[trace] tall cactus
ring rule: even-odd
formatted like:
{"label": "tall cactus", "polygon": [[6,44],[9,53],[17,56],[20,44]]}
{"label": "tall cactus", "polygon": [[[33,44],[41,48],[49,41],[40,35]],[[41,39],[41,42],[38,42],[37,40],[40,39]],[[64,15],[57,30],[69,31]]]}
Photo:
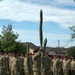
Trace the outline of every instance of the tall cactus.
{"label": "tall cactus", "polygon": [[[43,34],[42,30],[43,18],[43,13],[41,9],[40,14],[40,26],[39,30],[40,42],[40,47],[42,47],[43,41]],[[40,65],[41,71],[41,75],[42,75],[42,52],[41,55],[41,63],[40,61],[41,67]]]}
{"label": "tall cactus", "polygon": [[[43,39],[43,33],[42,29],[43,19],[43,13],[41,9],[40,14],[40,25],[39,30],[40,42],[40,46],[42,49]],[[44,54],[46,49],[47,39],[44,40],[43,52],[41,52],[41,75],[42,75],[42,57],[44,57]]]}
{"label": "tall cactus", "polygon": [[42,30],[43,18],[43,13],[41,9],[40,14],[40,26],[39,30],[40,40],[40,45],[42,48],[43,38],[43,34]]}

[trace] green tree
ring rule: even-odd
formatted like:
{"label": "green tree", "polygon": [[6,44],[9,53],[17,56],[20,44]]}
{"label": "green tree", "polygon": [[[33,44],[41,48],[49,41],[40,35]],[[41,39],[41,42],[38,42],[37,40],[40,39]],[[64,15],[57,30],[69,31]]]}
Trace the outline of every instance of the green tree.
{"label": "green tree", "polygon": [[71,37],[72,42],[74,39],[75,41],[75,26],[71,26],[73,27],[69,27],[72,32]]}
{"label": "green tree", "polygon": [[0,51],[1,49],[1,39],[0,41]]}
{"label": "green tree", "polygon": [[24,46],[25,47],[24,45],[19,42],[21,41],[17,41],[19,34],[13,32],[15,31],[12,31],[12,25],[10,24],[9,23],[7,27],[3,26],[2,31],[2,35],[0,35],[1,44],[1,48],[6,52],[14,51],[15,52],[22,52],[22,50],[26,51],[25,50]]}
{"label": "green tree", "polygon": [[67,52],[67,56],[74,56],[75,58],[75,46],[68,48]]}
{"label": "green tree", "polygon": [[16,52],[18,52],[26,54],[27,49],[27,45],[25,45],[25,44],[20,42],[16,42]]}

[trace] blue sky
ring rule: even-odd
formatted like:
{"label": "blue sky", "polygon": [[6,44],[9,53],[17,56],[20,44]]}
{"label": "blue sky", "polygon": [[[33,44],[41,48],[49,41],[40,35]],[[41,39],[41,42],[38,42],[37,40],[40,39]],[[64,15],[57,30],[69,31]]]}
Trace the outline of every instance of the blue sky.
{"label": "blue sky", "polygon": [[35,44],[36,45],[40,45],[39,42],[39,15],[41,8],[43,12],[43,31],[44,39],[46,38],[48,39],[47,46],[53,47],[57,47],[58,45],[58,40],[60,40],[60,47],[70,47],[75,45],[75,42],[74,42],[67,44],[67,43],[71,38],[71,33],[72,33],[69,28],[70,27],[74,25],[75,25],[75,4],[73,0],[0,0],[0,35],[2,30],[3,25],[7,26],[7,25],[11,23],[13,28],[13,30],[16,34],[16,31],[19,35],[18,41],[19,40],[21,40],[21,42],[31,42]]}

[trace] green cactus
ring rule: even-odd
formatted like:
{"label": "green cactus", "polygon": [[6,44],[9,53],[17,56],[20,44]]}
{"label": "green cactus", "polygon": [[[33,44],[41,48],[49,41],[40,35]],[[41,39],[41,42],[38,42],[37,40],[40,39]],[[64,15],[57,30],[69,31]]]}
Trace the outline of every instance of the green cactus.
{"label": "green cactus", "polygon": [[27,56],[29,56],[29,43],[27,43]]}
{"label": "green cactus", "polygon": [[41,9],[40,14],[40,26],[39,30],[40,40],[40,45],[42,48],[43,38],[43,34],[42,30],[43,18],[43,13]]}
{"label": "green cactus", "polygon": [[0,41],[0,51],[1,49],[1,39]]}
{"label": "green cactus", "polygon": [[40,14],[40,25],[39,30],[40,42],[40,46],[41,48],[43,43],[43,52],[41,52],[41,75],[42,75],[42,60],[44,57],[45,50],[46,50],[47,38],[44,40],[44,45],[43,42],[43,33],[42,29],[43,19],[43,13],[41,9]]}
{"label": "green cactus", "polygon": [[[29,43],[27,43],[27,53],[26,54],[27,54],[27,67],[29,68]],[[28,70],[29,70],[29,69]],[[29,72],[29,71],[28,71]]]}
{"label": "green cactus", "polygon": [[47,43],[47,39],[46,37],[44,41],[43,48],[42,58],[43,60],[44,56],[46,48]]}
{"label": "green cactus", "polygon": [[48,38],[45,38],[44,43],[44,45],[43,42],[43,32],[42,28],[43,20],[43,13],[41,9],[40,11],[40,26],[39,31],[40,41],[40,45],[42,48],[42,43],[43,45],[43,57],[46,49],[47,39]]}
{"label": "green cactus", "polygon": [[[41,9],[40,14],[40,24],[39,31],[40,43],[40,47],[42,47],[43,41],[43,34],[42,30],[43,18],[43,13]],[[40,67],[41,69],[41,74],[39,75],[42,75],[42,52],[41,54],[41,63],[40,61],[41,65]],[[40,51],[41,51],[41,50],[40,49]]]}

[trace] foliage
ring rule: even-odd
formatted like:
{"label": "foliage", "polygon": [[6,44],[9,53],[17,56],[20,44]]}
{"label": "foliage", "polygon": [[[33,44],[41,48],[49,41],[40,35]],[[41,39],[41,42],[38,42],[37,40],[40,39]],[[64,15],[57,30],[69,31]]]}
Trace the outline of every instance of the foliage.
{"label": "foliage", "polygon": [[24,45],[19,42],[21,41],[17,41],[19,34],[13,32],[15,31],[12,31],[12,25],[10,24],[9,23],[7,27],[3,26],[2,31],[2,35],[0,35],[1,44],[1,48],[6,52],[12,52],[12,51],[16,52],[20,51],[18,52],[22,52],[22,50],[26,50],[24,48],[25,46]]}
{"label": "foliage", "polygon": [[73,27],[69,27],[72,32],[71,37],[72,41],[73,40],[75,39],[75,26],[71,26]]}
{"label": "foliage", "polygon": [[1,49],[1,39],[0,41],[0,51]]}
{"label": "foliage", "polygon": [[74,56],[75,58],[75,46],[68,48],[67,52],[67,56]]}
{"label": "foliage", "polygon": [[18,42],[16,42],[16,48],[15,52],[19,52],[25,54],[26,54],[27,48],[27,47],[24,43]]}

